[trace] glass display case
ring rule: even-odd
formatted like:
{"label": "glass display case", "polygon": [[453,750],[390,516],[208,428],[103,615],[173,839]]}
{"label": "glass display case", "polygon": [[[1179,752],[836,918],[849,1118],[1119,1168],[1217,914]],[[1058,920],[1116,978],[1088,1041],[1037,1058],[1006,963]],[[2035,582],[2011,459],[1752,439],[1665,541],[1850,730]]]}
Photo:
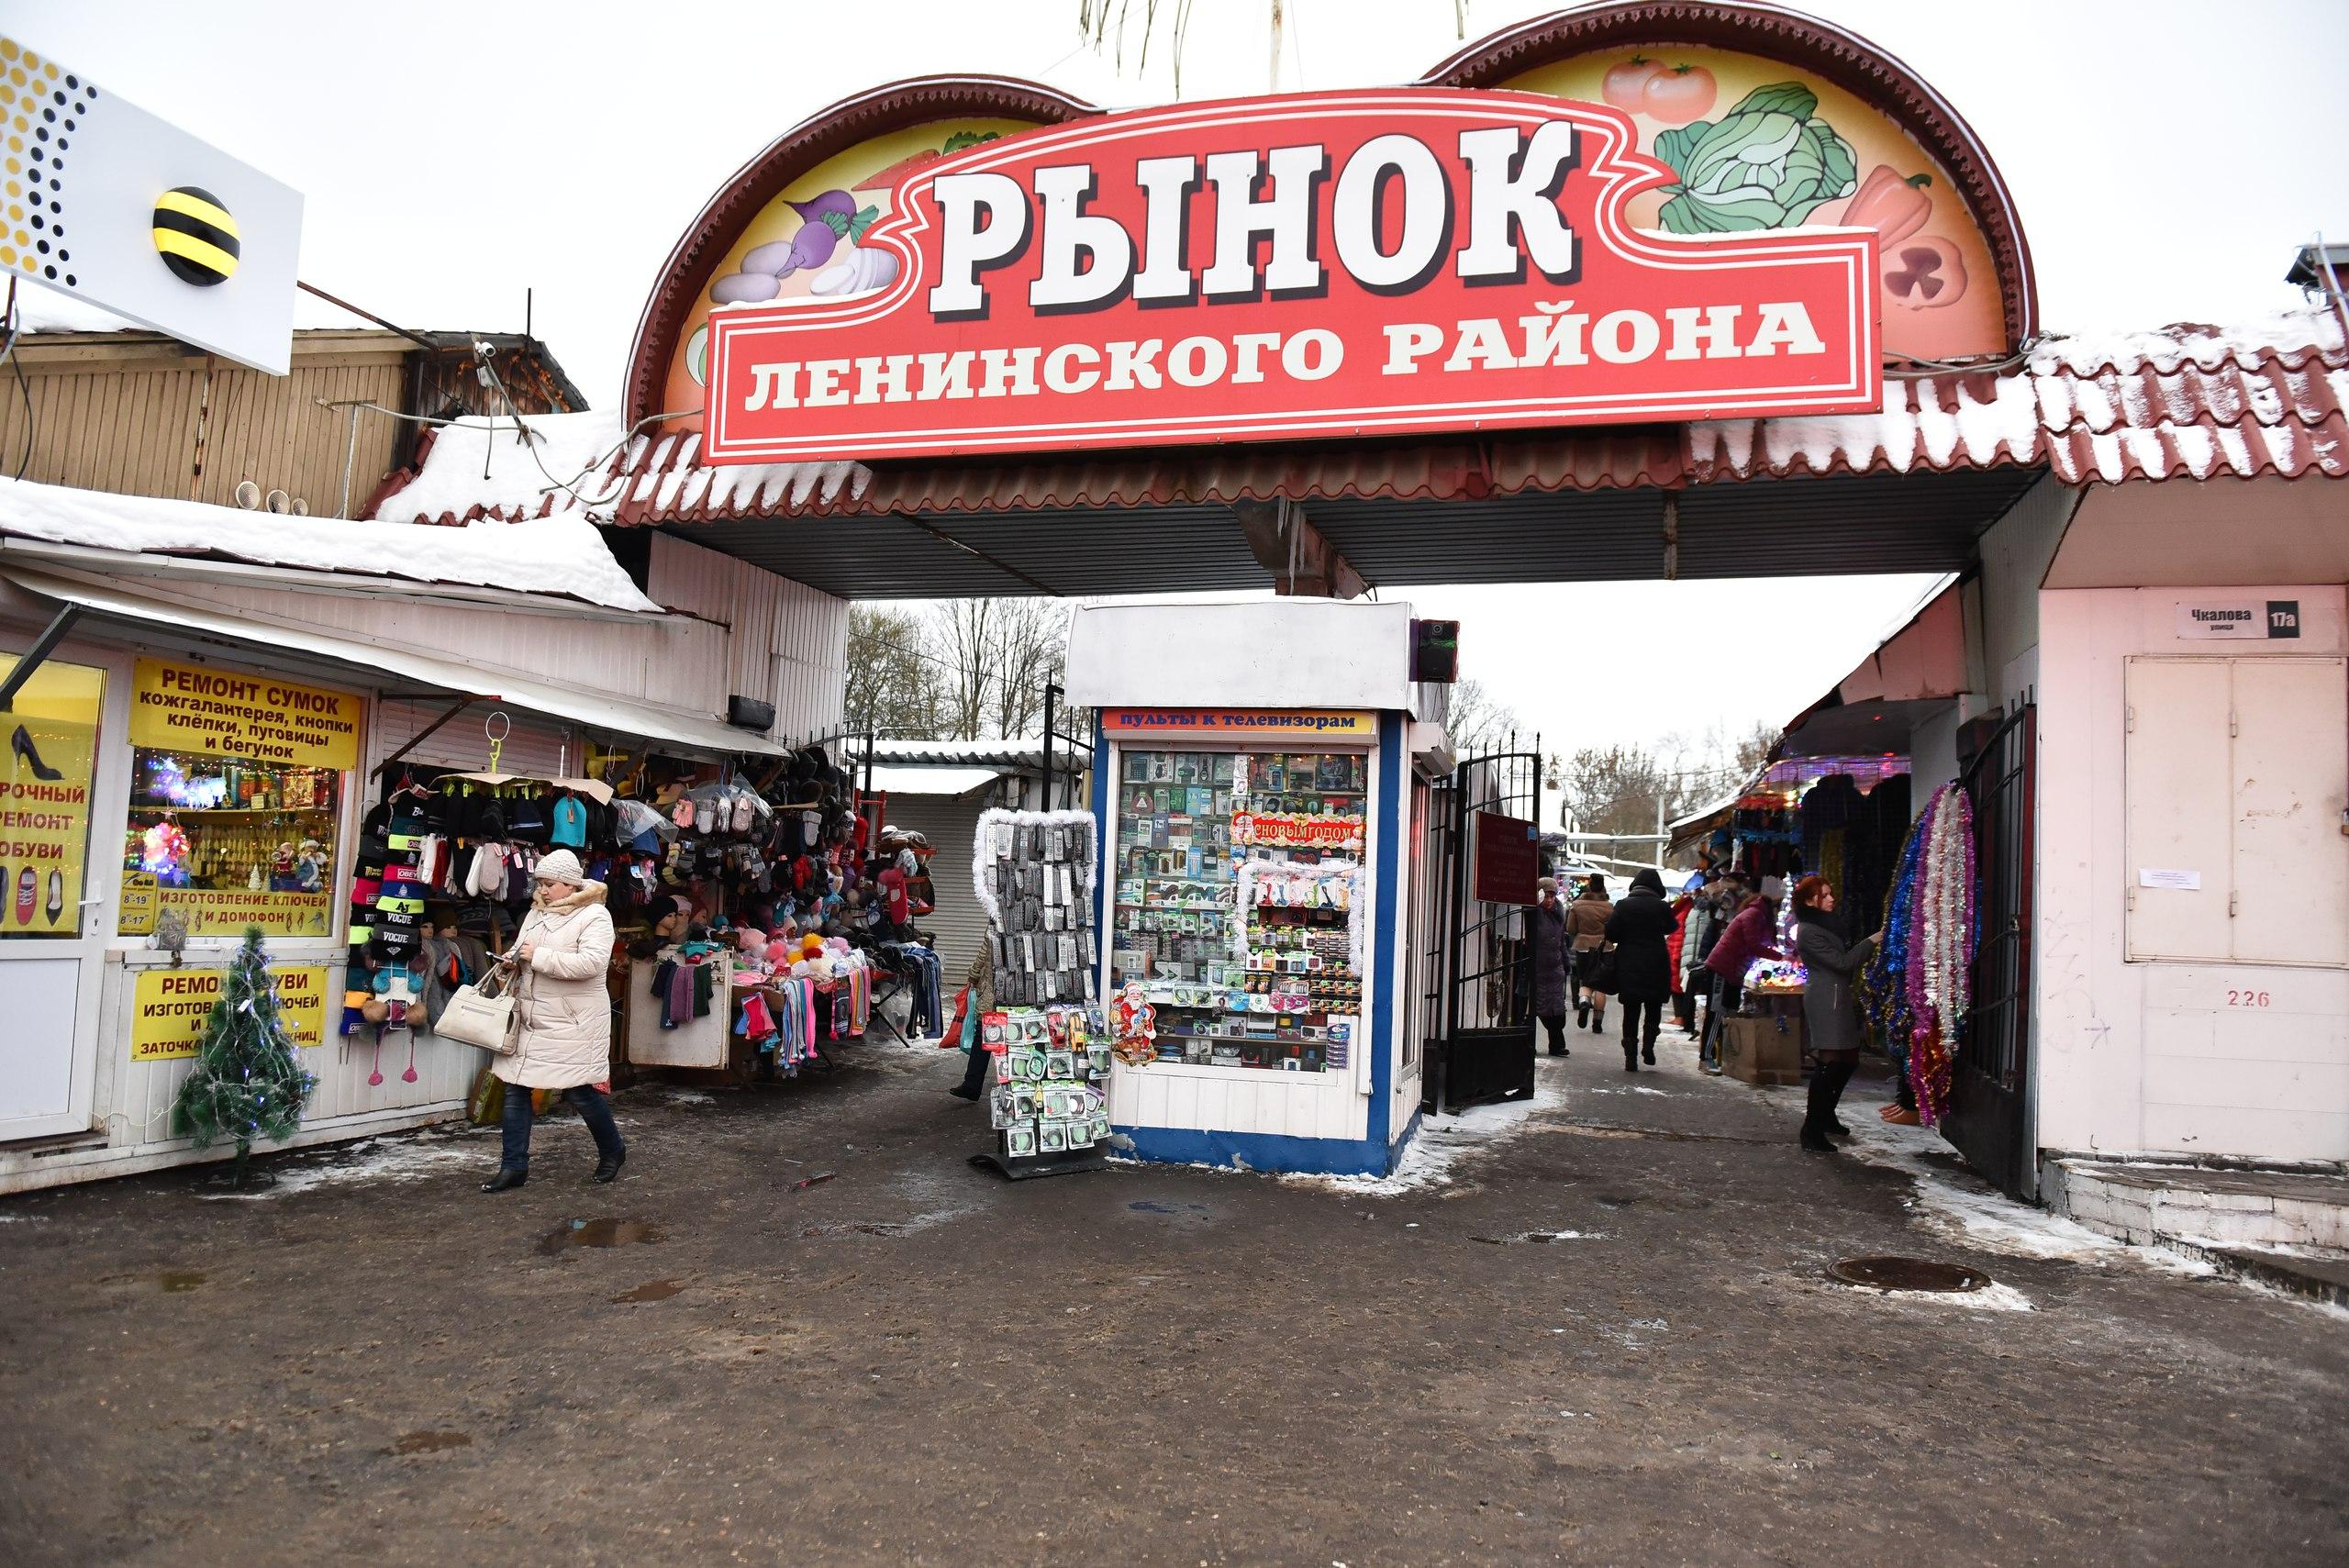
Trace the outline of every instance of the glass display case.
{"label": "glass display case", "polygon": [[150,931],[159,910],[177,907],[187,920],[191,934],[216,934],[250,923],[273,935],[326,935],[332,927],[329,903],[342,777],[338,770],[284,765],[248,759],[139,747],[135,749],[123,860],[123,932]]}
{"label": "glass display case", "polygon": [[1319,1073],[1346,1065],[1364,1002],[1364,943],[1356,924],[1366,829],[1367,755],[1348,751],[1125,750],[1117,764],[1117,836],[1112,852],[1111,989],[1139,979],[1157,1014],[1156,1047],[1162,1063]]}

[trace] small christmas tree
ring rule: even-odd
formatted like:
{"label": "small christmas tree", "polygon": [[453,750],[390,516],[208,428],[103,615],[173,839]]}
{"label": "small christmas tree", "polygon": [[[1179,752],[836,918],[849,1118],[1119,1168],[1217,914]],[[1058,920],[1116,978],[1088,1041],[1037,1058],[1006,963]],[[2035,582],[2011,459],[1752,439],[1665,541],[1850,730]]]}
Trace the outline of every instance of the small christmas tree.
{"label": "small christmas tree", "polygon": [[256,1139],[283,1140],[294,1134],[317,1079],[301,1067],[297,1051],[281,1018],[277,996],[258,929],[249,929],[242,949],[224,976],[221,992],[207,1020],[194,1073],[184,1082],[173,1106],[173,1129],[202,1148],[222,1139],[234,1139],[237,1148],[232,1183],[244,1185],[250,1146]]}

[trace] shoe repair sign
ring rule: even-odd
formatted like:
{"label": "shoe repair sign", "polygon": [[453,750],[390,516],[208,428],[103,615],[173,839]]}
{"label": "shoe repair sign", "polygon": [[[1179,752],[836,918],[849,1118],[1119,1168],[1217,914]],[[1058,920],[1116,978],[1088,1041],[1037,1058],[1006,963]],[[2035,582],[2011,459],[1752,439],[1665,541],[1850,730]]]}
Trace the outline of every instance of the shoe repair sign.
{"label": "shoe repair sign", "polygon": [[[225,971],[217,969],[143,969],[137,974],[128,1059],[139,1063],[197,1056],[208,1019],[220,993]],[[324,1045],[328,973],[324,966],[292,966],[269,970],[275,983],[280,1019],[296,1048],[316,1049]]]}
{"label": "shoe repair sign", "polygon": [[989,141],[930,162],[899,186],[897,205],[857,242],[876,256],[869,293],[722,307],[711,316],[705,461],[720,463],[1042,450],[1873,410],[1881,404],[1876,235],[1867,229],[1760,230],[1693,237],[1631,230],[1621,218],[1628,197],[1677,178],[1633,148],[1633,124],[1620,109],[1525,94],[1419,88],[1272,96],[1108,116]]}

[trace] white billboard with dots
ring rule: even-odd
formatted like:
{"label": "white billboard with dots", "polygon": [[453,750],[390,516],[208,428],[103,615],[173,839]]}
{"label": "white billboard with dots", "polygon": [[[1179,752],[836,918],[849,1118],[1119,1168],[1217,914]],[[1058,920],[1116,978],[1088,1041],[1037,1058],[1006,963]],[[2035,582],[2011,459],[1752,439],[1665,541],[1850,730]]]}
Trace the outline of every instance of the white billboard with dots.
{"label": "white billboard with dots", "polygon": [[11,38],[0,37],[0,143],[5,143],[5,224],[0,224],[0,268],[239,362],[279,375],[288,370],[302,210],[301,194],[102,88],[85,74]]}

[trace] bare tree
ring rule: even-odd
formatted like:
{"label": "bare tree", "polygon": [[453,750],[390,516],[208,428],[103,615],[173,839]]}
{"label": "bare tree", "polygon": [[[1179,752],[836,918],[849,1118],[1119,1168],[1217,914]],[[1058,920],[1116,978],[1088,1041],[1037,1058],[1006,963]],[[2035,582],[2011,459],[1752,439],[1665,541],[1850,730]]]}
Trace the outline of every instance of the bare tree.
{"label": "bare tree", "polygon": [[1675,799],[1675,777],[1665,762],[1643,747],[1620,745],[1579,749],[1563,761],[1562,794],[1582,830],[1600,834],[1645,834],[1654,832],[1659,804],[1669,816]]}
{"label": "bare tree", "polygon": [[847,653],[846,720],[853,727],[873,728],[885,735],[933,738],[943,721],[944,694],[941,670],[931,661],[921,619],[912,613],[860,605],[852,606]]}
{"label": "bare tree", "polygon": [[1496,701],[1479,681],[1469,677],[1455,682],[1451,688],[1446,727],[1454,752],[1463,757],[1499,751],[1512,735],[1524,732],[1524,726],[1513,707]]}
{"label": "bare tree", "polygon": [[941,673],[941,727],[952,739],[974,740],[988,735],[1024,735],[1041,728],[1045,683],[1061,675],[1065,653],[1065,610],[1060,602],[1044,599],[976,599],[948,602],[931,612],[926,640]]}
{"label": "bare tree", "polygon": [[[1170,24],[1165,51],[1172,63],[1174,96],[1181,97],[1181,74],[1195,0],[1079,0],[1078,28],[1082,40],[1097,53],[1111,50],[1116,69],[1122,73],[1130,27],[1138,34],[1136,74],[1147,70],[1151,44],[1163,15]],[[1287,22],[1285,0],[1265,0],[1269,50],[1268,90],[1278,86],[1280,55]],[[1456,36],[1464,40],[1470,0],[1451,0]]]}

